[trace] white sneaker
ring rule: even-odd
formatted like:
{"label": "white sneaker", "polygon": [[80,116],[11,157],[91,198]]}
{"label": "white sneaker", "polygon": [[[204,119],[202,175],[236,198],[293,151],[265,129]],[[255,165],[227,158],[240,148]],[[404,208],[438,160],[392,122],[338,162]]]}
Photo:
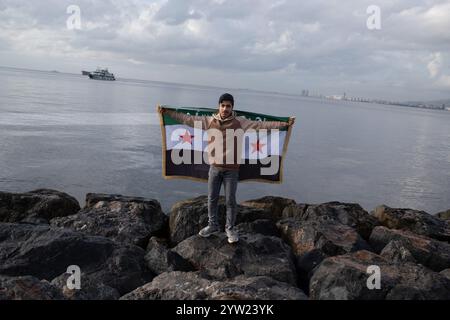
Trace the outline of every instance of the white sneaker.
{"label": "white sneaker", "polygon": [[237,232],[231,229],[231,230],[226,229],[226,234],[228,238],[228,242],[231,244],[235,243],[239,241],[239,237]]}
{"label": "white sneaker", "polygon": [[217,234],[219,231],[220,230],[216,227],[212,227],[208,225],[208,226],[200,230],[199,235],[202,237],[206,238],[214,234]]}

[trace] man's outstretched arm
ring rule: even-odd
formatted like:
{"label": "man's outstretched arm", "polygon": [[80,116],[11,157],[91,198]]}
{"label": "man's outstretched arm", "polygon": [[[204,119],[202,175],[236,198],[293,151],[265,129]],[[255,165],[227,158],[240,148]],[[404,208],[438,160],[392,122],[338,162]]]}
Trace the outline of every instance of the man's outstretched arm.
{"label": "man's outstretched arm", "polygon": [[163,108],[163,107],[158,106],[158,112],[169,115],[170,117],[179,122],[187,125],[191,127],[194,127],[196,121],[198,121],[202,123],[202,129],[205,129],[207,126],[207,116],[202,116],[190,115],[172,110]]}

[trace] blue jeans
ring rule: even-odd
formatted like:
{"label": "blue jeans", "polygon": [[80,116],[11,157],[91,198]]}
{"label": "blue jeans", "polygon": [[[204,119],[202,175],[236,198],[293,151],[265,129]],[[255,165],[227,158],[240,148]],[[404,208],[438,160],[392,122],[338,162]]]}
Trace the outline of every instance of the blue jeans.
{"label": "blue jeans", "polygon": [[237,213],[236,193],[239,175],[239,170],[227,170],[219,169],[212,165],[211,165],[209,170],[208,187],[208,211],[209,225],[213,227],[219,227],[218,216],[218,203],[222,182],[224,185],[226,204],[226,223],[225,228],[230,230],[234,227]]}

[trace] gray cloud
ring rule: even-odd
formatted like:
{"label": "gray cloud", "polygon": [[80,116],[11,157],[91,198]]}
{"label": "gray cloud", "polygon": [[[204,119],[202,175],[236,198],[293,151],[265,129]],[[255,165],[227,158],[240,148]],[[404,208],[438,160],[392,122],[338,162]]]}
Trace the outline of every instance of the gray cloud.
{"label": "gray cloud", "polygon": [[[364,0],[344,1],[294,1],[244,0],[240,1],[222,0],[153,1],[139,0],[122,1],[116,0],[80,0],[75,3],[80,6],[82,15],[82,30],[70,31],[65,28],[67,17],[66,8],[75,1],[55,0],[36,1],[27,0],[0,0],[0,48],[2,56],[26,53],[28,57],[52,56],[59,61],[78,59],[81,66],[85,62],[107,60],[125,71],[130,63],[149,70],[157,64],[160,68],[177,66],[182,70],[195,70],[195,74],[186,75],[181,81],[203,83],[205,78],[216,72],[226,74],[231,84],[255,88],[270,87],[271,80],[275,91],[299,92],[305,86],[312,88],[361,92],[363,86],[379,87],[378,96],[401,97],[396,91],[419,90],[433,98],[450,93],[449,73],[450,47],[450,5],[448,1],[402,0],[393,1],[381,0],[376,3],[381,9],[382,29],[374,31],[366,28],[367,7],[374,2]],[[136,75],[131,67],[128,77]],[[429,73],[430,62],[434,69]]]}
{"label": "gray cloud", "polygon": [[170,25],[179,25],[189,20],[194,19],[201,19],[203,16],[190,5],[190,1],[169,1],[161,7],[155,15],[155,19],[166,23]]}

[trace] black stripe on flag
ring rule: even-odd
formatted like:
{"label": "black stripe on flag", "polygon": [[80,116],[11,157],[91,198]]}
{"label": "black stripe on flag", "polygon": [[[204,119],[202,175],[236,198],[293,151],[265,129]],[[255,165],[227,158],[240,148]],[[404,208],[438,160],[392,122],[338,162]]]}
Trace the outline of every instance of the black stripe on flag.
{"label": "black stripe on flag", "polygon": [[[166,151],[165,175],[168,177],[189,177],[206,180],[208,179],[209,165],[203,162],[202,164],[174,164],[171,159],[171,150]],[[261,175],[261,168],[269,168],[272,164],[262,164],[259,162],[256,164],[249,164],[247,159],[245,163],[240,165],[239,172],[239,181],[259,179],[276,182],[281,180],[280,173],[281,171],[279,167],[275,175]],[[184,152],[191,152],[191,160],[194,161],[194,153],[202,153],[203,158],[203,152],[191,150],[181,150],[180,155],[182,157]],[[281,164],[281,156],[272,156],[272,158],[278,157],[278,164]]]}

